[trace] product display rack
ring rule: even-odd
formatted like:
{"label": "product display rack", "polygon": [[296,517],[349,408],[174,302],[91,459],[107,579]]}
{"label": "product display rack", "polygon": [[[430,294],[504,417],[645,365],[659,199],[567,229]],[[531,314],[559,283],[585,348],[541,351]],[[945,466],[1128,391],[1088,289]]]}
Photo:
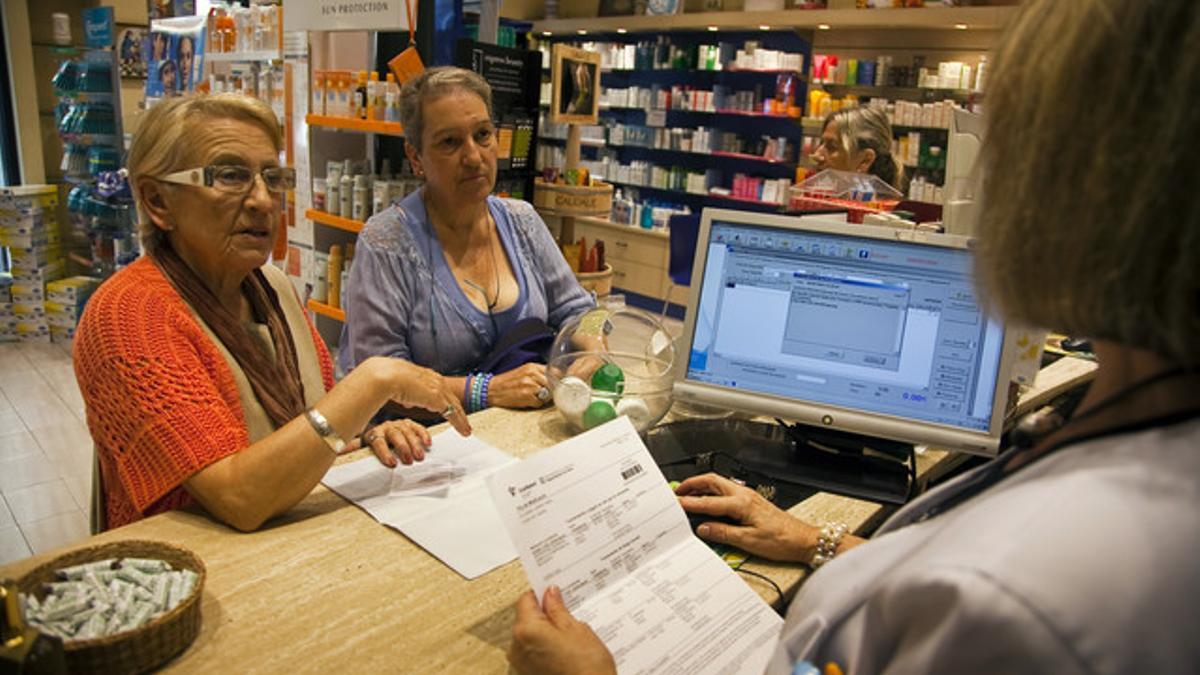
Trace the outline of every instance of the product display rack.
{"label": "product display rack", "polygon": [[[785,207],[786,196],[780,193],[778,202],[710,192],[709,187],[731,189],[736,173],[758,179],[794,179],[804,132],[799,119],[786,113],[730,108],[696,109],[642,107],[630,105],[607,105],[600,103],[601,123],[606,126],[605,139],[583,138],[583,162],[595,176],[629,191],[622,196],[697,212],[707,206],[729,207],[732,202],[749,210],[778,211]],[[807,96],[804,72],[812,54],[809,42],[790,31],[713,31],[672,32],[665,35],[671,46],[685,51],[701,45],[723,45],[722,56],[730,56],[729,45],[739,50],[749,41],[763,48],[801,55],[801,68],[735,68],[731,60],[716,68],[601,68],[601,89],[651,89],[692,88],[714,93],[717,86],[736,92],[754,92],[759,102],[774,97],[778,77],[791,74],[800,86],[792,93],[796,106],[801,109]],[[785,139],[790,146],[784,158],[713,149],[693,150],[615,141],[609,130],[616,125],[647,130],[641,133],[652,139],[655,129],[706,129],[715,134],[732,134],[749,143],[763,136]],[[625,180],[603,167],[615,164],[628,165],[631,161],[647,162],[651,167],[676,168],[691,174],[705,173],[705,192]],[[590,31],[586,37],[563,38],[579,47],[582,42],[626,45],[646,42],[647,36],[617,33],[593,35]]]}

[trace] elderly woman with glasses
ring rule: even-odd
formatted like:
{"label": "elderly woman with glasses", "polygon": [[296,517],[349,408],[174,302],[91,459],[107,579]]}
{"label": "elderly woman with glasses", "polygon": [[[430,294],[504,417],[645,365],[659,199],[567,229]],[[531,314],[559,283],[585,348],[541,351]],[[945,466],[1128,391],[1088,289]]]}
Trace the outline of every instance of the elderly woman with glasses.
{"label": "elderly woman with glasses", "polygon": [[[110,528],[196,502],[217,519],[246,532],[297,504],[314,488],[338,455],[378,409],[389,401],[442,414],[463,434],[471,431],[458,402],[442,390],[438,374],[400,359],[372,358],[335,385],[330,354],[310,323],[286,275],[267,262],[279,227],[281,197],[295,182],[294,170],[279,165],[282,142],[279,124],[268,106],[234,94],[164,100],[143,117],[129,152],[128,169],[140,216],[140,236],[146,255],[107,280],[89,301],[77,332],[74,355],[76,372],[97,454],[105,520]],[[428,444],[424,428],[410,422],[403,432]],[[383,444],[377,451],[381,462],[394,467],[397,457]],[[400,461],[412,462],[406,447]]]}
{"label": "elderly woman with glasses", "polygon": [[532,321],[543,321],[542,331],[557,330],[564,322],[593,307],[593,299],[578,284],[545,224],[528,202],[491,197],[497,178],[497,134],[493,121],[490,86],[478,74],[458,67],[433,68],[404,84],[400,106],[407,158],[425,186],[373,217],[360,232],[346,290],[345,307],[347,317],[340,345],[339,364],[347,371],[375,355],[396,356],[434,369],[444,375],[443,388],[473,410],[484,407],[536,408],[550,400],[544,365],[528,363],[507,369],[487,365]]}

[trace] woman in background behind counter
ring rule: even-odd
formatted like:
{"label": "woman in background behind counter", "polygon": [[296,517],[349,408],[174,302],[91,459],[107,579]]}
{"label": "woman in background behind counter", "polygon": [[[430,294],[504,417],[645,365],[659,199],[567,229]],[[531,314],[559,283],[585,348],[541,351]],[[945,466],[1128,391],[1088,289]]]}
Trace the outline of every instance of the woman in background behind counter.
{"label": "woman in background behind counter", "polygon": [[854,106],[835,111],[826,116],[823,124],[820,144],[810,156],[818,170],[832,169],[874,175],[901,192],[905,193],[903,164],[892,153],[892,127],[885,112],[877,108]]}
{"label": "woman in background behind counter", "polygon": [[345,294],[346,321],[340,342],[339,365],[348,372],[368,357],[384,355],[405,359],[442,373],[445,391],[462,401],[469,411],[480,407],[535,408],[550,400],[544,364],[527,363],[504,372],[480,372],[482,363],[514,325],[525,319],[540,320],[554,331],[569,319],[593,307],[592,297],[580,287],[542,219],[527,202],[490,196],[497,178],[496,129],[492,119],[491,88],[477,73],[459,68],[438,66],[405,83],[400,101],[407,155],[417,176],[424,178],[425,186],[370,219],[359,235]]}

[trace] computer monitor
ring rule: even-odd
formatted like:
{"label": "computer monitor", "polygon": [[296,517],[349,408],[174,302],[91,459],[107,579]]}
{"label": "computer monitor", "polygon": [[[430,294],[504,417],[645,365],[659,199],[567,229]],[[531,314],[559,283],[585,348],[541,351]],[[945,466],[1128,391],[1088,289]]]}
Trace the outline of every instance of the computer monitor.
{"label": "computer monitor", "polygon": [[852,224],[824,218],[802,218],[707,208],[702,214],[688,315],[683,337],[689,360],[673,385],[677,399],[787,419],[809,425],[887,439],[990,455],[998,452],[1014,350],[1006,339],[1004,325],[985,316],[976,299],[968,237]]}

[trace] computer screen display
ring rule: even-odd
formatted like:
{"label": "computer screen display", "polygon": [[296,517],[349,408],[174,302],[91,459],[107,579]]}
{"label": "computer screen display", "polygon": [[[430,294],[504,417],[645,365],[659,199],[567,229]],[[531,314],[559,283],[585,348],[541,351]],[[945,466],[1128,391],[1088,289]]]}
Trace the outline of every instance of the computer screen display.
{"label": "computer screen display", "polygon": [[1004,327],[987,317],[976,300],[971,258],[965,237],[904,232],[887,228],[728,211],[706,211],[698,243],[692,307],[686,329],[688,364],[677,390],[683,397],[888,438],[994,454],[999,439],[1007,377]]}

